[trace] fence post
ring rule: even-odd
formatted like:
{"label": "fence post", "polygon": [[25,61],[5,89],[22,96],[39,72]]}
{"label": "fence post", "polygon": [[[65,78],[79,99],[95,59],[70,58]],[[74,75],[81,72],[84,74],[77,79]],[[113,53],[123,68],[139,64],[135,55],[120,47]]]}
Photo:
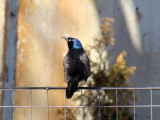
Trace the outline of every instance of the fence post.
{"label": "fence post", "polygon": [[[18,0],[7,0],[7,4],[8,8],[6,12],[7,16],[6,30],[7,38],[7,43],[6,60],[7,76],[7,80],[5,82],[5,87],[14,87],[15,79],[16,62],[17,44],[17,27],[18,9]],[[12,94],[13,96],[13,91],[7,90],[6,90],[4,94],[4,106],[11,105],[13,105],[13,99]],[[10,120],[14,119],[13,116],[13,108],[4,108],[3,111],[3,120]]]}

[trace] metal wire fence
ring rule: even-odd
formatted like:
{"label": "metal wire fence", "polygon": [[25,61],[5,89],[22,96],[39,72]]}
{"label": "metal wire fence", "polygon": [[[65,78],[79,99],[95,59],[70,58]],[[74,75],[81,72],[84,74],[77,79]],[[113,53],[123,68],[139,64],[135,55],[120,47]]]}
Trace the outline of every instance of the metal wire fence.
{"label": "metal wire fence", "polygon": [[[35,108],[48,108],[47,111],[47,120],[49,120],[49,109],[52,108],[64,108],[64,119],[66,120],[66,108],[80,108],[81,110],[81,116],[82,120],[84,119],[84,108],[94,108],[92,107],[99,109],[99,120],[102,120],[106,118],[101,118],[102,115],[101,110],[103,108],[116,108],[116,120],[119,120],[118,111],[121,108],[132,108],[133,110],[133,119],[136,120],[136,109],[139,108],[149,108],[150,110],[150,120],[153,120],[153,108],[158,107],[160,107],[160,104],[153,104],[153,96],[152,92],[156,90],[160,91],[160,87],[93,87],[79,87],[81,98],[81,105],[72,106],[66,105],[66,97],[65,92],[66,88],[64,87],[18,87],[8,88],[0,87],[0,90],[8,91],[9,90],[13,92],[13,105],[1,105],[0,108],[14,108],[12,109],[19,108],[30,108],[30,120],[32,120],[33,119],[32,114],[32,109]],[[84,96],[83,95],[83,91],[85,90],[97,90],[98,92],[98,105],[96,106],[85,106],[83,103]],[[64,92],[64,105],[58,106],[58,105],[56,106],[50,105],[49,100],[49,91],[51,90],[63,90]],[[15,90],[29,90],[30,101],[30,105],[22,106],[15,105]],[[115,90],[115,96],[116,105],[107,106],[103,105],[101,105],[100,98],[101,94],[99,92],[105,90]],[[47,105],[41,106],[32,104],[32,91],[35,90],[45,90],[46,92]],[[118,90],[131,90],[133,95],[133,101],[131,105],[119,105],[118,102]],[[136,95],[135,91],[137,90],[142,91],[140,90],[145,90],[149,92],[149,104],[139,105],[136,104]]]}

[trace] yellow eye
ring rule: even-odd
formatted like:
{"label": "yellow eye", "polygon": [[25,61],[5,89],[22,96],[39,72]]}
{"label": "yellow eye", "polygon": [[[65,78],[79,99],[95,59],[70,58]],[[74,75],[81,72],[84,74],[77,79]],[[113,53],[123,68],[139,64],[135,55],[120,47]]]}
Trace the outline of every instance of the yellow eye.
{"label": "yellow eye", "polygon": [[71,39],[69,39],[68,42],[71,42]]}

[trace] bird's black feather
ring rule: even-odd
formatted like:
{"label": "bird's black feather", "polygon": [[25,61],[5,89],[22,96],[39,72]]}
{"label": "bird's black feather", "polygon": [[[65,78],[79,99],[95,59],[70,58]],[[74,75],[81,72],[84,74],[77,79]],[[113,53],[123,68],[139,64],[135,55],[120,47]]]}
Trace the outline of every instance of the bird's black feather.
{"label": "bird's black feather", "polygon": [[[66,56],[65,57],[63,62],[64,70],[65,81],[68,85],[67,89],[66,90],[66,96],[67,98],[71,98],[76,90],[77,90],[78,84],[81,80],[85,80],[86,81],[88,77],[89,77],[91,73],[90,68],[90,64],[89,59],[84,50],[82,49],[84,48],[77,49],[73,49],[69,48],[69,50]],[[69,44],[68,46],[70,47]]]}

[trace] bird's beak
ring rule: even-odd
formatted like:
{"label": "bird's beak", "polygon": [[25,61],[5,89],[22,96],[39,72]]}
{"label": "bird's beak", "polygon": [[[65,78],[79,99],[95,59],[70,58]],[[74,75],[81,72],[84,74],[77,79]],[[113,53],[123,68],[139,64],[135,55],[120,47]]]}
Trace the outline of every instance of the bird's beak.
{"label": "bird's beak", "polygon": [[64,38],[67,42],[68,40],[68,39],[65,35],[64,37],[61,38]]}

